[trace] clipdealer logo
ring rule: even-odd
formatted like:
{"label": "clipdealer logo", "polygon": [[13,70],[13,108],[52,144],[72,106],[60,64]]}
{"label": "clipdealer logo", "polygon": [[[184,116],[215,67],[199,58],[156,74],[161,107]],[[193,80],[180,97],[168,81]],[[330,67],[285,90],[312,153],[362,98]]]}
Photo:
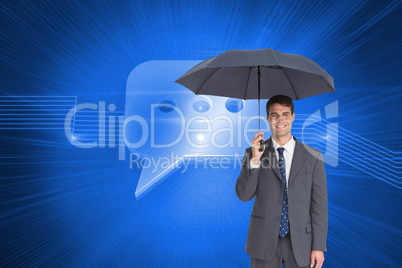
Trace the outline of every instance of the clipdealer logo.
{"label": "clipdealer logo", "polygon": [[[194,118],[186,119],[182,111],[176,106],[164,103],[163,106],[175,111],[180,119],[180,133],[175,140],[165,144],[155,144],[155,137],[154,114],[155,109],[160,109],[161,104],[150,104],[151,118],[147,120],[138,115],[132,115],[126,118],[123,116],[110,115],[106,116],[106,102],[101,100],[98,104],[92,103],[85,103],[79,104],[71,108],[65,118],[64,126],[65,134],[71,144],[77,147],[86,149],[95,148],[104,148],[107,146],[110,148],[118,147],[119,160],[126,160],[126,147],[133,149],[140,148],[146,144],[150,138],[150,148],[170,148],[176,146],[184,137],[191,148],[205,148],[211,146],[223,150],[227,147],[233,147],[233,141],[229,141],[223,145],[218,143],[213,139],[205,142],[202,146],[192,141],[189,133],[196,132],[212,132],[211,127],[197,129],[190,124],[196,120],[208,119],[200,116]],[[98,117],[97,121],[98,139],[97,141],[84,142],[73,135],[73,124],[74,118],[79,111],[88,110],[97,111]],[[326,127],[326,140],[324,158],[326,163],[334,167],[338,165],[338,122],[327,122]],[[303,123],[301,142],[305,142],[305,129],[310,126],[324,120],[320,109],[311,114]],[[141,125],[141,137],[138,141],[134,142],[129,141],[126,136],[126,127],[133,123]],[[324,106],[325,114],[325,119],[332,119],[338,117],[338,100]],[[250,146],[252,141],[247,138],[248,133],[253,132],[249,128],[250,122],[259,118],[255,116],[250,118],[244,125],[243,134],[247,145]],[[132,153],[130,160],[130,167],[133,161],[138,165],[139,154]],[[229,117],[225,118],[221,115],[217,115],[214,119],[221,120],[226,120],[230,125],[234,125]],[[114,112],[117,108],[112,102],[107,107],[108,112]],[[212,137],[216,137],[216,134],[222,132],[222,128],[212,133]],[[235,128],[225,128],[225,132],[233,132]],[[237,146],[241,150],[243,146],[240,142]],[[160,161],[147,159],[155,163],[160,163]],[[229,135],[232,139],[235,135]],[[198,156],[202,155],[197,153]],[[208,120],[203,121],[208,122]]]}

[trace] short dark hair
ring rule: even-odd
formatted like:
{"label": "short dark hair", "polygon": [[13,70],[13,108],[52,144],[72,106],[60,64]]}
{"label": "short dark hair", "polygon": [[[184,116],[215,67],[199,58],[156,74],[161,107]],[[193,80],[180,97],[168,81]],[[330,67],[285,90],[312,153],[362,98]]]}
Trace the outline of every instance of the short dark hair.
{"label": "short dark hair", "polygon": [[290,108],[292,116],[294,112],[294,105],[292,100],[290,97],[283,95],[276,95],[272,97],[271,97],[267,103],[266,106],[267,117],[269,117],[269,110],[271,105],[277,103]]}

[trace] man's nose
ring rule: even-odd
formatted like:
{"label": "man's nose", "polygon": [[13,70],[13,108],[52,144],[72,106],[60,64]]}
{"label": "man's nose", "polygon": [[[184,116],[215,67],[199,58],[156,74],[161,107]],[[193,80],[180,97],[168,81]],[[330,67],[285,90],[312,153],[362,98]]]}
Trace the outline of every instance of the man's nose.
{"label": "man's nose", "polygon": [[278,115],[277,120],[278,122],[285,119],[285,117],[284,116]]}

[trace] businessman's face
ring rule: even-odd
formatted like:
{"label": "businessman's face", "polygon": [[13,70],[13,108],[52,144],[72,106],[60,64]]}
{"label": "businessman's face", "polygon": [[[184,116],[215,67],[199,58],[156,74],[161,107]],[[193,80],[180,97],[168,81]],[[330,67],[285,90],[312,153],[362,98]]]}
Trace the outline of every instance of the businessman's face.
{"label": "businessman's face", "polygon": [[281,104],[275,103],[270,106],[269,110],[269,114],[267,118],[268,123],[269,123],[273,138],[286,138],[291,135],[292,122],[294,121],[295,115],[294,113],[292,114],[290,107],[282,106]]}

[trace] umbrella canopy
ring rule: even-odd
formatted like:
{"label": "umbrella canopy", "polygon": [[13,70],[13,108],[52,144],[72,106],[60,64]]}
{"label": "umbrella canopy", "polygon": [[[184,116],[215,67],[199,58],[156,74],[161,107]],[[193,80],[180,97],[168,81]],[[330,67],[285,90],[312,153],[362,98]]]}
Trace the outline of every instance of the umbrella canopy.
{"label": "umbrella canopy", "polygon": [[229,50],[217,56],[204,61],[194,67],[175,81],[191,90],[196,94],[222,96],[243,99],[268,99],[275,95],[286,95],[296,100],[311,96],[330,92],[334,92],[334,80],[326,71],[313,61],[301,55],[284,53],[268,48],[269,49],[247,50]]}

